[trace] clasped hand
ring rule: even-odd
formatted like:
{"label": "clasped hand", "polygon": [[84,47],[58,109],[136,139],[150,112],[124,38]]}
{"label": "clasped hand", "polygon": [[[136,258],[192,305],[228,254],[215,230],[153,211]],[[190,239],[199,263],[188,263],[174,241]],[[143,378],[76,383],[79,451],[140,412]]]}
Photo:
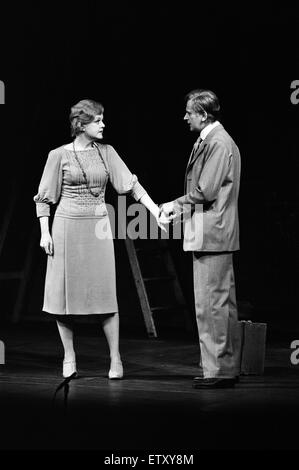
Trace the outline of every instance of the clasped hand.
{"label": "clasped hand", "polygon": [[174,205],[173,202],[167,202],[169,203],[164,203],[160,206],[159,215],[159,221],[163,224],[169,224],[176,216],[174,209]]}
{"label": "clasped hand", "polygon": [[[167,232],[166,227],[173,219],[176,216],[170,213],[174,211],[167,205],[173,203],[165,203],[167,204],[163,204],[159,207],[159,211],[156,217],[156,221],[161,230]],[[165,211],[164,209],[165,206]]]}

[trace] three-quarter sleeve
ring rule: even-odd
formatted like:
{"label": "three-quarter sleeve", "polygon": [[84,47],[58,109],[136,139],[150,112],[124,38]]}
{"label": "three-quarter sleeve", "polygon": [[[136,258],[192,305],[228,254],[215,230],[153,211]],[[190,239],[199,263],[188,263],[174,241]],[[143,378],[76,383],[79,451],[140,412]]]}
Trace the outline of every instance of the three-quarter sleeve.
{"label": "three-quarter sleeve", "polygon": [[36,209],[37,217],[50,216],[50,205],[57,203],[60,197],[62,180],[61,158],[61,154],[56,151],[51,151],[48,156],[47,160],[38,189],[38,194],[34,196],[34,200],[36,204]]}
{"label": "three-quarter sleeve", "polygon": [[107,160],[110,180],[115,190],[120,194],[131,193],[137,202],[146,192],[142,185],[138,181],[137,175],[132,174],[126,165],[118,154],[112,146],[107,145]]}

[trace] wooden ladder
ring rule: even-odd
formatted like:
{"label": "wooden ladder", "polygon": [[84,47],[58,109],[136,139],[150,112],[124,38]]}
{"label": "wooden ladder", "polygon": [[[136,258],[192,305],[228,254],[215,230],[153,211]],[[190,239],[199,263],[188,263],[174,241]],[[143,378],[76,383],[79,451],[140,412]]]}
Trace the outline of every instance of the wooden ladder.
{"label": "wooden ladder", "polygon": [[[136,246],[136,241],[126,237],[125,242],[128,256],[134,279],[147,332],[148,336],[155,338],[158,336],[154,318],[155,313],[175,309],[180,311],[184,316],[185,327],[187,331],[192,331],[192,324],[185,300],[177,275],[173,260],[166,240],[161,239],[153,240],[139,240],[139,246]],[[151,305],[150,294],[151,286],[158,284],[163,291],[165,285],[171,283],[173,293],[172,302],[167,304],[163,303],[160,305]],[[156,257],[161,261],[164,266],[163,273],[159,270],[151,275],[145,274],[141,260],[145,253],[152,258]]]}

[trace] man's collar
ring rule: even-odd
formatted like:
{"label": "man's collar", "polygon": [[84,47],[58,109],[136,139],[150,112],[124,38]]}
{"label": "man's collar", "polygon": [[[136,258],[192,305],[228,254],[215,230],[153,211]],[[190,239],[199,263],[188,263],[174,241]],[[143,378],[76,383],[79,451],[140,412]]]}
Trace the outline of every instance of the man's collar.
{"label": "man's collar", "polygon": [[216,120],[217,121],[213,121],[215,122],[208,124],[202,131],[201,130],[200,137],[203,141],[207,136],[216,126],[220,125],[220,122]]}

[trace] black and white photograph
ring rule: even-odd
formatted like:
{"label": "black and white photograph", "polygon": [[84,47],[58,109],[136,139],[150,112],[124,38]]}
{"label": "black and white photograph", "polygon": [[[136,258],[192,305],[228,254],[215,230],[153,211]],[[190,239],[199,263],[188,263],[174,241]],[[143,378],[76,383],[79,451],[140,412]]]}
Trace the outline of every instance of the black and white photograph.
{"label": "black and white photograph", "polygon": [[2,194],[0,208],[0,455],[25,456],[29,464],[36,456],[84,456],[91,452],[100,466],[193,465],[231,460],[241,465],[251,455],[256,464],[262,451],[274,460],[283,453],[284,461],[298,449],[299,395],[298,227],[299,19],[296,4],[187,2],[182,4],[85,1],[77,4],[71,2],[6,4],[1,9],[0,109]]}

